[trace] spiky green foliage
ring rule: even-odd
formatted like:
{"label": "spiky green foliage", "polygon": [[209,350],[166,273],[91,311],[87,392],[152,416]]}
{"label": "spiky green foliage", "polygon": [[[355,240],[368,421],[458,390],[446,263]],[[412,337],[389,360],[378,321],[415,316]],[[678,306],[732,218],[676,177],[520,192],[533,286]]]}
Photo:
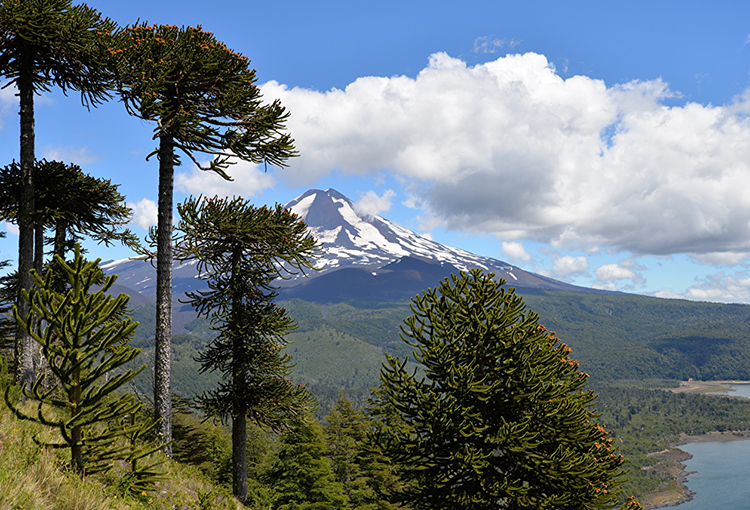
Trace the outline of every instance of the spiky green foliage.
{"label": "spiky green foliage", "polygon": [[[85,5],[72,5],[71,0],[3,0],[0,4],[0,74],[8,79],[6,86],[16,85],[18,91],[20,106],[20,165],[22,177],[22,192],[18,211],[19,243],[18,269],[20,290],[30,291],[33,284],[30,274],[34,257],[34,228],[31,216],[34,209],[34,167],[35,162],[34,95],[58,86],[65,94],[69,90],[79,91],[84,105],[95,104],[107,98],[111,82],[111,74],[108,67],[103,65],[103,37],[112,31],[113,25],[111,21],[102,18],[97,11]],[[20,328],[16,332],[17,340],[18,378],[27,387],[35,376],[34,341]],[[25,303],[19,296],[17,303],[25,316]]]}
{"label": "spiky green foliage", "polygon": [[59,87],[64,92],[71,90],[80,92],[84,104],[96,104],[107,98],[112,78],[110,70],[105,66],[103,37],[115,27],[111,21],[102,17],[98,11],[83,4],[75,5],[69,0],[3,0],[0,4],[0,73],[20,89],[28,83],[35,93],[50,91],[52,87]]}
{"label": "spiky green foliage", "polygon": [[334,481],[340,484],[349,507],[364,510],[392,510],[400,507],[386,500],[398,482],[394,470],[376,448],[368,443],[368,430],[371,425],[370,420],[363,411],[356,408],[341,392],[339,398],[326,416],[323,428],[327,449],[326,454],[330,460],[334,475]]}
{"label": "spiky green foliage", "polygon": [[45,374],[41,375],[29,390],[24,388],[25,397],[37,402],[35,415],[29,415],[10,401],[8,389],[5,393],[5,401],[19,418],[38,422],[59,429],[63,441],[49,446],[70,448],[72,468],[81,473],[89,473],[107,469],[115,459],[137,460],[145,452],[153,451],[153,445],[137,446],[120,442],[123,437],[138,438],[152,426],[151,422],[127,423],[125,419],[139,412],[143,405],[131,394],[114,394],[118,389],[133,379],[139,370],[116,371],[136,357],[140,351],[129,346],[127,341],[139,323],[123,317],[129,297],[124,294],[114,297],[107,293],[117,277],[103,275],[96,261],[85,261],[76,245],[74,261],[69,265],[58,256],[53,260],[67,276],[68,290],[62,293],[55,290],[53,271],[48,269],[43,279],[32,271],[36,288],[34,294],[22,293],[32,306],[24,318],[15,310],[16,318],[40,346],[47,361],[53,381],[45,381]]}
{"label": "spiky green foliage", "polygon": [[279,308],[272,302],[277,294],[272,284],[276,278],[301,272],[311,267],[311,259],[318,251],[315,240],[308,234],[306,224],[294,214],[278,205],[274,208],[254,207],[242,198],[195,199],[191,197],[177,207],[181,218],[177,227],[177,258],[197,260],[200,277],[207,280],[208,290],[187,294],[188,300],[202,316],[208,317],[218,335],[198,359],[204,372],[217,370],[223,373],[223,382],[215,390],[205,393],[199,400],[201,408],[208,416],[231,417],[233,430],[233,449],[234,493],[241,500],[246,500],[246,418],[260,425],[279,429],[309,406],[310,397],[305,388],[291,383],[289,356],[280,352],[285,345],[284,335],[294,329],[295,325],[284,309]]}
{"label": "spiky green foliage", "polygon": [[[296,155],[292,139],[283,130],[287,114],[278,101],[265,106],[255,82],[255,71],[249,68],[247,58],[229,49],[200,27],[179,27],[172,25],[148,25],[144,23],[119,30],[113,39],[110,50],[112,66],[116,71],[120,96],[128,112],[141,119],[155,122],[154,138],[159,140],[158,146],[149,156],[159,154],[159,193],[157,229],[155,233],[157,280],[156,291],[157,309],[156,313],[154,402],[156,416],[163,421],[159,433],[166,443],[171,438],[171,390],[172,246],[172,220],[174,165],[180,165],[179,153],[186,155],[197,165],[230,179],[225,171],[231,157],[254,163],[264,162],[284,166],[287,159]],[[213,157],[207,167],[200,166],[199,155]]]}
{"label": "spiky green foliage", "polygon": [[439,286],[415,297],[412,304],[413,315],[402,325],[402,338],[415,349],[414,358],[422,365],[423,375],[405,370],[405,361],[389,356],[381,372],[381,381],[375,400],[376,410],[383,422],[379,444],[398,463],[406,483],[401,497],[416,509],[569,509],[608,508],[615,505],[623,462],[605,428],[597,422],[593,409],[596,396],[585,388],[588,375],[578,370],[578,363],[569,357],[570,349],[540,324],[537,314],[526,309],[523,300],[491,275],[477,269],[444,279]]}
{"label": "spiky green foliage", "polygon": [[254,163],[264,162],[281,166],[295,153],[291,137],[282,131],[288,115],[278,101],[264,106],[259,89],[254,84],[256,80],[255,70],[248,67],[249,59],[229,49],[201,27],[179,27],[172,25],[148,25],[144,23],[124,28],[117,34],[111,53],[115,58],[121,97],[129,113],[144,120],[155,121],[154,139],[169,135],[174,141],[173,149],[181,151],[197,165],[203,167],[196,157],[196,152],[217,156],[205,169],[215,170],[227,179],[225,172],[230,156]]}
{"label": "spiky green foliage", "polygon": [[[118,191],[119,186],[106,179],[96,178],[83,172],[78,165],[54,161],[41,160],[35,163],[34,173],[37,178],[34,199],[36,206],[31,216],[37,228],[53,230],[53,236],[45,241],[53,243],[53,253],[62,257],[85,235],[108,245],[114,241],[121,241],[127,244],[136,243],[135,235],[124,227],[130,220],[133,211],[124,204],[124,197]],[[20,164],[14,162],[0,169],[0,218],[13,222],[17,221],[22,189]]]}
{"label": "spiky green foliage", "polygon": [[313,417],[309,416],[304,419],[297,420],[289,430],[282,436],[281,447],[276,461],[264,476],[273,491],[274,508],[281,510],[329,510],[349,508],[342,492],[342,486],[334,480],[334,475],[329,460],[325,455],[325,444],[321,427]]}

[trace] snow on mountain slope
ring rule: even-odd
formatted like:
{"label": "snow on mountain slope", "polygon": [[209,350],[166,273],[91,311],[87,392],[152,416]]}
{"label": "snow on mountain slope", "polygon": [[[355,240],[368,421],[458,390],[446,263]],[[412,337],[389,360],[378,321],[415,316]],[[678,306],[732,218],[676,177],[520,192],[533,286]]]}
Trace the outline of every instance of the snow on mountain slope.
{"label": "snow on mountain slope", "polygon": [[[315,263],[321,270],[313,273],[309,279],[300,277],[280,282],[280,286],[288,289],[297,285],[308,285],[313,280],[322,279],[307,290],[335,284],[341,277],[329,279],[328,275],[342,269],[359,269],[377,279],[385,273],[399,271],[395,265],[403,260],[416,259],[432,264],[445,265],[447,270],[481,268],[490,271],[503,278],[512,286],[587,292],[602,292],[596,290],[579,287],[526,271],[509,263],[440,244],[379,216],[360,215],[351,200],[334,189],[323,190],[311,190],[285,205],[306,222],[312,235],[322,244],[324,255]],[[106,272],[121,275],[117,283],[135,290],[147,297],[155,296],[155,271],[151,264],[141,259],[108,262],[102,266]],[[181,264],[175,263],[173,270],[173,291],[177,294],[205,287],[205,282],[199,279],[194,261]]]}
{"label": "snow on mountain slope", "polygon": [[514,286],[579,291],[592,291],[529,272],[503,261],[476,255],[467,251],[440,244],[379,216],[370,216],[359,214],[351,200],[334,189],[322,190],[311,190],[285,205],[307,222],[311,233],[323,246],[326,255],[316,264],[323,270],[317,275],[326,274],[332,270],[349,267],[358,267],[376,269],[405,257],[413,257],[452,265],[459,269],[466,270],[476,267],[491,271]]}
{"label": "snow on mountain slope", "polygon": [[326,254],[318,265],[327,269],[355,265],[365,266],[386,264],[404,256],[415,256],[449,263],[461,269],[476,267],[487,269],[502,268],[509,273],[514,269],[510,264],[486,257],[478,256],[464,250],[446,246],[428,239],[379,216],[365,216],[357,213],[351,200],[335,190],[329,189],[324,191],[311,190],[286,205],[295,213],[305,220],[309,227],[311,234],[324,246]]}

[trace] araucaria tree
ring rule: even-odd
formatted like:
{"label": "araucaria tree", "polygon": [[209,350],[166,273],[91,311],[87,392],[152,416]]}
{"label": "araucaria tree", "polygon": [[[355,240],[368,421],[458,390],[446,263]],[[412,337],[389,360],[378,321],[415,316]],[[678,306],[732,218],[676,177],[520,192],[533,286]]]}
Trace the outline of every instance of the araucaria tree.
{"label": "araucaria tree", "polygon": [[[254,84],[256,80],[255,71],[249,68],[247,58],[229,49],[201,28],[141,24],[123,29],[115,37],[110,52],[116,69],[120,95],[129,113],[139,118],[156,123],[153,139],[158,140],[158,146],[149,156],[157,155],[159,163],[159,189],[158,193],[156,318],[154,399],[156,416],[162,420],[160,434],[165,443],[171,436],[171,398],[172,234],[172,221],[174,166],[180,164],[180,152],[202,169],[213,171],[229,180],[226,170],[232,157],[251,162],[284,166],[287,159],[295,155],[293,141],[283,130],[287,114],[278,101],[263,105],[260,92]],[[203,167],[198,161],[206,156],[215,158]]]}
{"label": "araucaria tree", "polygon": [[[22,296],[32,304],[27,315],[22,317],[16,308],[16,319],[41,346],[54,380],[43,386],[46,375],[42,373],[30,389],[22,388],[26,397],[38,403],[36,413],[29,415],[13,405],[6,390],[5,401],[19,418],[35,421],[59,429],[64,443],[50,445],[70,448],[72,468],[82,474],[107,469],[113,459],[129,460],[137,472],[137,460],[161,446],[154,444],[138,449],[127,443],[126,438],[140,435],[153,425],[147,422],[137,423],[130,419],[143,407],[131,394],[118,394],[117,390],[135,377],[140,370],[115,371],[134,359],[141,350],[130,347],[128,341],[138,324],[125,316],[129,296],[122,294],[115,298],[107,293],[117,277],[103,275],[96,261],[85,262],[76,244],[74,261],[69,265],[56,255],[54,262],[67,277],[67,290],[61,293],[55,290],[54,272],[50,267],[43,278],[33,271],[36,289],[31,295],[24,291]],[[141,465],[141,473],[135,473],[137,480],[142,475],[153,477],[150,467]]]}
{"label": "araucaria tree", "polygon": [[[414,509],[576,509],[610,508],[616,504],[623,461],[604,426],[597,422],[593,409],[595,393],[584,390],[588,375],[580,371],[578,363],[569,357],[570,349],[539,323],[537,314],[526,309],[523,300],[492,275],[476,269],[444,279],[440,284],[413,299],[412,314],[402,327],[402,338],[415,348],[415,360],[420,363],[424,373],[407,370],[405,361],[389,356],[381,372],[381,383],[375,395],[375,409],[383,423],[379,440],[385,452],[396,461],[406,484],[399,497]],[[640,508],[632,499],[627,508]]]}
{"label": "araucaria tree", "polygon": [[[132,212],[125,204],[125,198],[119,193],[117,185],[106,179],[96,178],[83,172],[78,165],[54,161],[41,160],[36,162],[34,174],[39,179],[34,188],[35,207],[31,214],[35,230],[35,269],[41,270],[44,243],[52,243],[53,253],[63,258],[84,235],[108,245],[115,240],[134,245],[136,241],[135,235],[124,227],[130,220]],[[15,223],[18,217],[22,191],[20,163],[14,162],[0,169],[0,218]],[[53,233],[50,239],[44,237],[45,229],[50,229]]]}
{"label": "araucaria tree", "polygon": [[[20,161],[23,189],[18,215],[19,237],[19,252],[18,269],[21,289],[31,291],[32,279],[29,272],[33,265],[34,243],[34,230],[31,216],[34,209],[34,187],[33,172],[35,160],[34,109],[34,95],[58,86],[64,92],[70,90],[79,91],[84,105],[94,104],[108,97],[107,92],[111,86],[111,75],[102,58],[102,37],[112,30],[114,24],[86,5],[72,5],[70,0],[3,0],[0,4],[0,72],[8,81],[5,86],[16,85],[20,101]],[[34,377],[33,341],[19,328],[17,332],[19,379],[27,385]],[[25,302],[19,298],[18,303],[24,313]]]}
{"label": "araucaria tree", "polygon": [[247,497],[246,425],[248,419],[262,426],[280,429],[291,419],[299,416],[311,402],[305,387],[293,384],[288,378],[290,371],[289,356],[280,352],[285,344],[284,335],[296,327],[286,311],[272,303],[277,294],[273,284],[275,279],[303,272],[312,265],[312,258],[319,252],[315,240],[308,234],[306,224],[294,214],[278,205],[274,208],[252,206],[242,198],[216,198],[210,199],[189,199],[177,207],[181,218],[177,227],[176,255],[180,259],[197,259],[198,272],[208,285],[208,290],[188,294],[188,298],[199,314],[208,318],[218,335],[199,358],[202,372],[218,370],[224,373],[223,381],[218,388],[205,394],[199,399],[202,410],[209,416],[230,417],[232,422],[233,464],[233,494],[243,502]]}

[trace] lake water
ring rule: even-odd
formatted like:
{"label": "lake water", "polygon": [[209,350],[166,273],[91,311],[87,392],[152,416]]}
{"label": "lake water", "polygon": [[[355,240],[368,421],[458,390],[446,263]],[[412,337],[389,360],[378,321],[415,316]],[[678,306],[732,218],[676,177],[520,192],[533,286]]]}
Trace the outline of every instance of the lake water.
{"label": "lake water", "polygon": [[750,480],[747,475],[750,470],[750,441],[732,441],[728,442],[716,442],[692,443],[678,447],[692,454],[693,458],[684,462],[687,471],[696,471],[688,476],[687,487],[695,493],[693,500],[672,508],[683,510],[747,510],[750,506]]}
{"label": "lake water", "polygon": [[741,384],[735,384],[729,385],[732,390],[726,393],[726,395],[739,397],[750,398],[750,383],[743,383]]}
{"label": "lake water", "polygon": [[[733,441],[729,442],[716,442],[694,443],[681,446],[679,448],[692,454],[693,458],[685,462],[686,471],[696,471],[688,476],[687,487],[695,493],[693,500],[672,508],[680,510],[746,510],[750,508],[750,477],[746,474],[750,472],[750,441]],[[750,384],[735,384],[727,395],[750,398]]]}

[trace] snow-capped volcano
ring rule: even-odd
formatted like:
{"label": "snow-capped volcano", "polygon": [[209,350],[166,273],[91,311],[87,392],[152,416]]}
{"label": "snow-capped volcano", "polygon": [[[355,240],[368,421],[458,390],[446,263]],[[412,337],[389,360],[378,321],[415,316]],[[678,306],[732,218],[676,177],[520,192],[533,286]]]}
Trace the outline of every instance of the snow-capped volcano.
{"label": "snow-capped volcano", "polygon": [[338,268],[355,267],[374,269],[395,262],[404,257],[410,257],[441,264],[446,264],[465,271],[476,266],[493,272],[498,276],[507,280],[510,285],[553,289],[580,290],[584,289],[525,271],[509,263],[440,244],[379,216],[360,214],[351,200],[336,190],[330,189],[324,191],[312,189],[285,205],[307,222],[311,233],[323,246],[325,253],[317,265],[326,273]]}
{"label": "snow-capped volcano", "polygon": [[[310,190],[285,205],[306,222],[311,233],[323,247],[324,253],[316,265],[320,270],[305,278],[300,277],[279,282],[284,288],[282,295],[307,299],[324,299],[332,301],[352,299],[386,300],[412,296],[428,286],[435,286],[440,279],[459,269],[466,270],[477,267],[490,271],[503,278],[512,286],[519,287],[590,292],[602,292],[571,285],[526,271],[509,263],[440,244],[379,216],[360,214],[351,200],[334,189],[322,190]],[[107,273],[119,275],[118,284],[136,291],[146,298],[155,296],[155,269],[145,260],[124,260],[106,263],[102,267]],[[173,271],[173,291],[178,294],[205,287],[205,282],[198,278],[197,267],[193,261],[180,264],[176,262]]]}
{"label": "snow-capped volcano", "polygon": [[311,190],[285,205],[306,222],[312,235],[322,244],[325,250],[325,255],[318,265],[326,269],[356,265],[360,266],[383,265],[405,256],[420,257],[449,263],[460,269],[468,269],[469,267],[496,268],[500,265],[507,271],[512,271],[512,265],[489,258],[478,256],[464,250],[449,247],[436,242],[378,216],[365,215],[357,212],[354,203],[336,190],[330,189],[324,191]]}

